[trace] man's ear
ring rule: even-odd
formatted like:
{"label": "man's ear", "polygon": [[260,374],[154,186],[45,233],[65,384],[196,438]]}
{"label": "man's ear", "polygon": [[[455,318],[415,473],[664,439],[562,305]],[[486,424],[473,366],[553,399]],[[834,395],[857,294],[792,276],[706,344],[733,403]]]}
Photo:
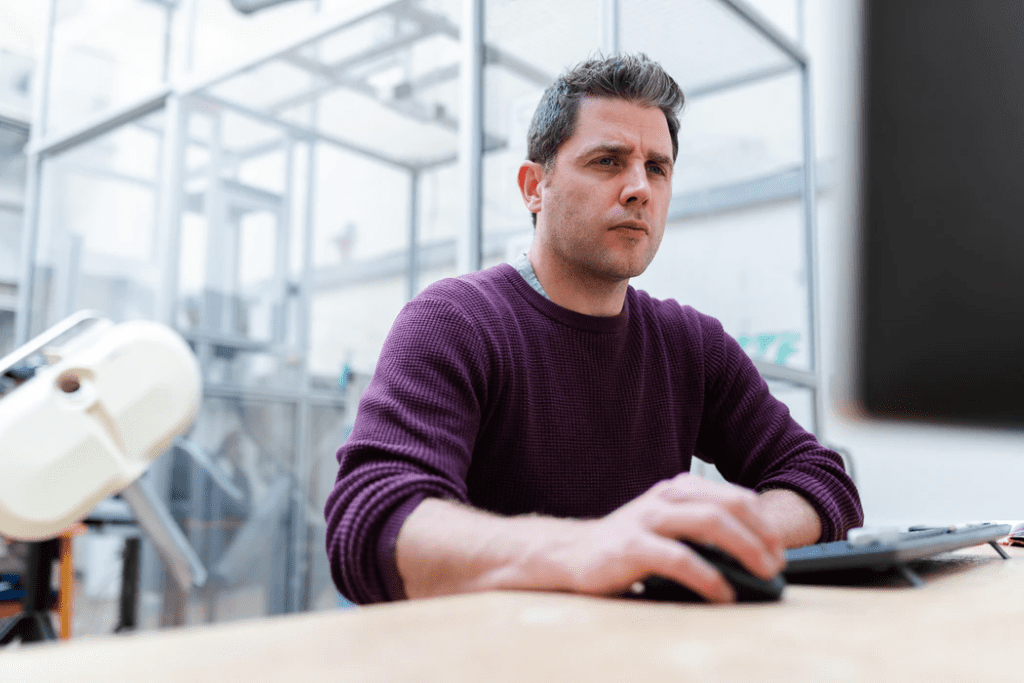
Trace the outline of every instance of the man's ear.
{"label": "man's ear", "polygon": [[518,174],[518,183],[525,206],[532,213],[539,213],[541,209],[541,197],[542,191],[541,187],[544,176],[544,169],[541,164],[530,161],[524,161],[520,167]]}

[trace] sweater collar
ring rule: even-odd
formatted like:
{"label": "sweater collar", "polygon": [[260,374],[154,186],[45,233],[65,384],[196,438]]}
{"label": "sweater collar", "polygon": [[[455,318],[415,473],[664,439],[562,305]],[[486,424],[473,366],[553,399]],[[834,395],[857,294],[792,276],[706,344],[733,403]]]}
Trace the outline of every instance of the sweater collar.
{"label": "sweater collar", "polygon": [[539,312],[550,319],[563,325],[586,332],[603,333],[619,333],[628,327],[630,303],[635,293],[632,287],[628,287],[622,311],[617,316],[590,316],[559,306],[535,290],[514,267],[506,263],[498,266],[499,270],[508,280],[518,294]]}

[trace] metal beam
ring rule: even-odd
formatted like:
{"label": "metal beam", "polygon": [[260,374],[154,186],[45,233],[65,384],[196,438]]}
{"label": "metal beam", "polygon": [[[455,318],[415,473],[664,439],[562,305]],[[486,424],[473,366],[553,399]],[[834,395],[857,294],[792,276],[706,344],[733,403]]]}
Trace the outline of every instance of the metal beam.
{"label": "metal beam", "polygon": [[0,127],[4,127],[28,134],[31,127],[30,120],[17,111],[0,103]]}
{"label": "metal beam", "polygon": [[266,105],[267,112],[274,114],[279,114],[302,104],[313,102],[325,95],[335,91],[340,87],[347,88],[356,92],[373,97],[377,97],[377,91],[369,83],[337,74],[323,73],[328,67],[321,63],[293,55],[289,55],[282,58],[293,63],[297,67],[310,73],[329,80],[302,92],[285,98]]}
{"label": "metal beam", "polygon": [[[459,153],[447,155],[423,162],[415,164],[413,167],[420,171],[427,171],[457,163],[460,159]],[[486,136],[483,152],[486,153],[506,148],[507,146],[507,140],[503,140]],[[487,144],[487,140],[491,140],[491,144]]]}
{"label": "metal beam", "polygon": [[[326,65],[300,58],[286,57],[289,61],[318,75],[332,80],[301,94],[287,98],[267,107],[268,112],[275,113],[312,101],[323,95],[333,92],[339,87],[348,88],[372,98],[381,106],[420,123],[435,124],[452,131],[458,131],[458,121],[444,112],[428,112],[422,104],[405,97],[389,100],[378,97],[375,89],[364,81],[347,77],[340,73],[334,73]],[[491,149],[503,148],[507,145],[506,141],[486,133],[486,145]],[[437,71],[447,73],[453,71],[458,76],[459,65],[455,64]]]}
{"label": "metal beam", "polygon": [[[367,282],[400,276],[407,272],[409,260],[408,250],[402,249],[371,260],[351,261],[338,265],[321,268],[315,271],[313,279],[315,290],[321,290],[363,285]],[[447,239],[420,245],[417,256],[419,272],[445,267],[450,267],[456,263],[457,251],[457,239]],[[484,233],[482,255],[491,258],[503,254],[509,239],[522,236],[523,230]],[[524,220],[524,231],[529,223]]]}
{"label": "metal beam", "polygon": [[460,66],[457,62],[425,73],[413,80],[400,83],[394,87],[394,99],[399,100],[412,97],[417,91],[455,80],[459,77]]}
{"label": "metal beam", "polygon": [[320,91],[325,87],[340,85],[373,96],[376,92],[372,85],[361,79],[355,79],[323,63],[302,56],[296,53],[286,53],[281,59],[298,67],[309,73],[326,79],[328,82],[314,89],[268,106],[271,111],[277,111],[310,101],[319,96],[311,94]]}
{"label": "metal beam", "polygon": [[22,197],[17,195],[0,196],[0,211],[5,211],[19,213],[23,211],[26,206]]}
{"label": "metal beam", "polygon": [[223,383],[204,383],[203,388],[203,398],[230,398],[256,402],[291,403],[298,403],[304,400],[316,405],[344,405],[345,398],[344,394],[313,390],[304,391],[246,385]]}
{"label": "metal beam", "polygon": [[91,176],[97,178],[146,187],[152,189],[158,180],[154,178],[145,178],[128,174],[113,170],[96,166],[91,166],[84,163],[76,163],[62,160],[61,166],[62,170],[78,174]]}
{"label": "metal beam", "polygon": [[[807,181],[802,167],[795,167],[778,173],[748,181],[686,193],[679,193],[672,197],[667,218],[669,222],[684,220],[693,217],[749,207],[760,204],[778,201],[800,199]],[[832,174],[827,172],[830,167],[826,166],[816,179],[818,192],[830,187]]]}
{"label": "metal beam", "polygon": [[788,63],[758,70],[742,75],[710,83],[687,88],[685,92],[687,99],[697,98],[734,88],[740,87],[754,82],[793,72],[799,65]]}
{"label": "metal beam", "polygon": [[498,64],[519,76],[541,87],[546,87],[556,80],[554,76],[499,48],[485,44],[484,49],[487,64]]}
{"label": "metal beam", "polygon": [[167,99],[171,93],[170,87],[163,85],[160,89],[134,102],[112,111],[93,118],[75,129],[62,134],[51,136],[44,139],[31,142],[28,149],[30,155],[50,156],[55,155],[74,147],[87,143],[128,123],[164,108]]}
{"label": "metal beam", "polygon": [[294,137],[309,142],[321,141],[380,162],[398,167],[407,170],[414,170],[416,166],[398,159],[376,152],[369,148],[331,136],[325,134],[317,130],[275,118],[271,115],[231,101],[208,94],[204,94],[197,97],[212,104],[241,113],[257,120],[282,129]]}
{"label": "metal beam", "polygon": [[820,388],[818,377],[814,372],[771,363],[760,359],[752,359],[755,367],[764,379],[784,382],[792,385],[810,389],[818,392]]}
{"label": "metal beam", "polygon": [[388,42],[375,45],[363,51],[332,63],[327,68],[334,73],[343,73],[345,70],[383,56],[387,55],[392,52],[411,45],[433,35],[438,31],[431,29],[416,31],[407,35],[399,36]]}
{"label": "metal beam", "polygon": [[809,59],[802,47],[792,41],[780,31],[757,11],[747,4],[746,0],[718,0],[721,4],[735,12],[738,16],[780,50],[802,66],[807,66]]}
{"label": "metal beam", "polygon": [[268,51],[254,59],[242,61],[222,70],[213,76],[196,78],[183,84],[177,89],[180,94],[187,95],[198,93],[244,73],[252,71],[286,54],[296,52],[341,30],[351,27],[376,16],[403,11],[411,4],[411,0],[397,0],[397,1],[375,8],[364,13],[329,25]]}
{"label": "metal beam", "polygon": [[[391,100],[383,99],[377,96],[377,91],[365,81],[350,78],[340,73],[335,73],[326,65],[300,58],[287,57],[288,60],[313,73],[331,79],[331,81],[300,94],[287,98],[267,107],[268,112],[275,113],[312,101],[321,96],[334,91],[339,87],[348,88],[372,98],[381,106],[420,123],[435,124],[452,131],[458,131],[458,121],[444,112],[428,112],[421,103],[406,98]],[[488,142],[496,148],[506,146],[506,141],[487,134]],[[456,77],[458,73],[458,65],[454,65]]]}

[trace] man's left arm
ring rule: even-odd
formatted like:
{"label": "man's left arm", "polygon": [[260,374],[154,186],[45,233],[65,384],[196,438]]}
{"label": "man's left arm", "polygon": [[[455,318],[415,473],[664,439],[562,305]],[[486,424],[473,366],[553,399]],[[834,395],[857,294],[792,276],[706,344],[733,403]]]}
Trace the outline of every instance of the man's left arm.
{"label": "man's left arm", "polygon": [[713,462],[728,481],[757,490],[770,508],[788,547],[845,539],[847,530],[863,524],[863,514],[858,493],[838,454],[826,448],[792,419],[787,406],[773,396],[750,359],[735,340],[726,334],[717,320],[705,317],[703,321],[703,339],[706,363],[704,419],[697,445],[699,457]]}

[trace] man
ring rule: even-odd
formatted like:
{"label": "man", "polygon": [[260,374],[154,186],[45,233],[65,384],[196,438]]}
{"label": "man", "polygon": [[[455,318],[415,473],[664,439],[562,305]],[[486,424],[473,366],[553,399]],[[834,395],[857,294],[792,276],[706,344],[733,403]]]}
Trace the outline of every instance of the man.
{"label": "man", "polygon": [[[559,79],[544,95],[530,128],[529,157],[517,176],[525,205],[535,217],[535,237],[527,258],[429,286],[400,313],[384,346],[349,439],[339,452],[340,474],[326,506],[328,550],[334,579],[341,592],[357,603],[503,588],[553,590],[615,595],[649,575],[662,575],[689,586],[712,602],[735,599],[728,582],[678,539],[717,546],[766,579],[783,568],[785,548],[838,539],[862,520],[859,498],[838,457],[792,421],[785,406],[773,398],[747,356],[716,320],[670,300],[661,302],[627,285],[651,263],[665,229],[683,94],[673,80],[645,56],[586,61]],[[694,454],[715,464],[731,484],[712,483],[687,474]]]}

